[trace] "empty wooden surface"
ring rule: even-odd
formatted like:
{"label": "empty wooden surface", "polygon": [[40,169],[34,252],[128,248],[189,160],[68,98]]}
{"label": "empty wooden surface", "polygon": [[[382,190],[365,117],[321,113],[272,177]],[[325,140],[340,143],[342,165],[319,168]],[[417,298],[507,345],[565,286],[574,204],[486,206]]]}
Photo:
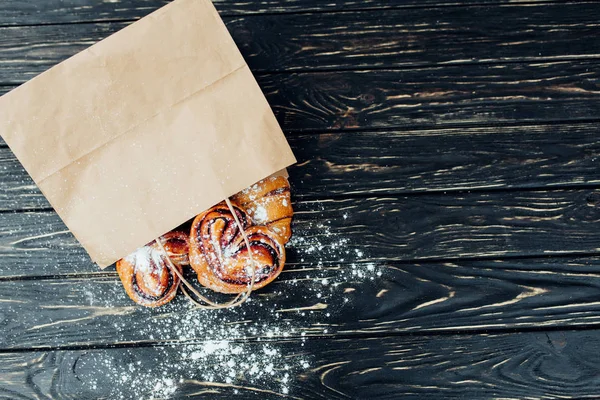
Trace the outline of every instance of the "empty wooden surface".
{"label": "empty wooden surface", "polygon": [[[164,5],[171,0],[139,0],[95,2],[87,2],[80,0],[47,0],[43,2],[24,2],[20,0],[5,0],[0,4],[1,26],[20,26],[34,24],[76,23],[124,19],[133,20],[142,17]],[[481,4],[492,5],[512,3],[545,3],[560,2],[561,0],[413,0],[394,2],[383,0],[337,0],[325,2],[315,2],[311,0],[265,0],[254,2],[247,1],[215,0],[214,4],[222,16],[273,13],[316,12],[347,10],[396,9],[427,7],[445,7],[460,6],[466,4]]]}
{"label": "empty wooden surface", "polygon": [[[496,6],[432,7],[386,10],[369,10],[350,12],[299,13],[279,15],[258,15],[224,17],[227,26],[251,68],[257,72],[272,71],[327,70],[403,67],[440,64],[555,60],[596,58],[600,52],[600,43],[582,38],[594,36],[600,15],[596,2],[582,3],[518,4]],[[31,77],[128,25],[130,22],[100,22],[59,25],[9,26],[0,28],[0,50],[5,55],[0,61],[0,81],[18,83]]]}
{"label": "empty wooden surface", "polygon": [[[171,394],[174,398],[197,397],[222,399],[233,398],[268,399],[288,398],[323,399],[372,398],[395,399],[402,393],[402,398],[421,399],[449,398],[453,399],[490,398],[516,399],[531,398],[594,398],[600,381],[600,355],[595,351],[600,344],[598,335],[588,331],[560,331],[556,332],[525,332],[505,334],[376,337],[372,338],[341,338],[329,340],[325,349],[320,339],[306,341],[302,347],[299,340],[272,341],[286,354],[287,362],[311,362],[312,368],[291,378],[294,382],[288,395],[277,393],[278,383],[274,381],[256,388],[241,378],[235,383],[223,383],[191,378],[178,382],[177,389]],[[139,363],[148,369],[155,368],[156,360],[173,365],[185,364],[190,361],[177,346],[121,349],[77,349],[54,351],[0,354],[2,376],[10,377],[0,390],[1,394],[11,398],[112,398],[116,397],[155,398],[157,393],[137,391],[135,383],[127,385],[114,384],[120,370],[127,371],[127,365]],[[253,342],[241,346],[260,349],[260,344]],[[102,376],[98,371],[107,368],[114,372]],[[86,383],[95,382],[95,388]]]}
{"label": "empty wooden surface", "polygon": [[[600,397],[600,162],[599,3],[588,1],[425,0],[365,1],[268,0],[257,2],[215,0],[215,4],[255,74],[285,132],[299,162],[289,169],[296,213],[287,269],[276,282],[255,294],[251,302],[236,310],[207,312],[193,309],[182,296],[167,306],[154,310],[137,307],[127,298],[114,269],[97,270],[3,142],[0,149],[0,397],[10,399],[70,398],[248,398],[371,399],[422,398],[583,399]],[[49,0],[42,2],[7,0],[0,2],[0,95],[168,2],[163,0]],[[240,354],[267,354],[249,364]]]}

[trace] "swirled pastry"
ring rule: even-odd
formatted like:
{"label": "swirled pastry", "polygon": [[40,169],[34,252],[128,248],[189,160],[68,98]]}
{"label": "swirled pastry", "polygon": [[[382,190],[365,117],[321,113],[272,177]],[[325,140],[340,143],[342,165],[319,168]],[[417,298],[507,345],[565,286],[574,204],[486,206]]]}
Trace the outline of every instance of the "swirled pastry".
{"label": "swirled pastry", "polygon": [[265,226],[252,226],[250,219],[244,210],[237,205],[231,203],[248,239],[254,264],[250,261],[249,250],[230,210],[225,203],[220,203],[199,215],[193,220],[190,236],[190,264],[197,274],[199,282],[203,285],[215,291],[223,293],[240,293],[246,291],[251,281],[252,269],[255,268],[254,281],[254,289],[260,289],[275,279],[280,273],[285,263],[285,250],[280,237]]}
{"label": "swirled pastry", "polygon": [[[156,307],[167,303],[175,297],[180,282],[179,278],[169,267],[165,254],[159,249],[157,244],[153,241],[137,250],[133,253],[117,262],[116,268],[126,292],[133,301],[141,305],[149,307]],[[182,232],[170,232],[159,239],[164,247],[175,266],[181,274],[181,265],[188,263],[188,244],[187,235]]]}
{"label": "swirled pastry", "polygon": [[287,243],[291,236],[291,223],[293,212],[291,203],[290,186],[287,178],[280,176],[266,178],[233,196],[231,199],[247,212],[255,225],[266,225],[270,230],[279,235],[283,243]]}
{"label": "swirled pastry", "polygon": [[[161,242],[169,256],[172,262],[176,265],[189,265],[189,238],[186,233],[179,231],[172,231],[160,237]],[[153,246],[157,247],[156,242]]]}

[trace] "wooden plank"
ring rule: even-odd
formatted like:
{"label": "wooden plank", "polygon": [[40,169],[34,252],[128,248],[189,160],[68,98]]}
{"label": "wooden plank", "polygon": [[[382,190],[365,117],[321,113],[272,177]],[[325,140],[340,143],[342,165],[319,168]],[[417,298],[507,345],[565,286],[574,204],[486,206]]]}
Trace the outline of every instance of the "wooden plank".
{"label": "wooden plank", "polygon": [[259,75],[258,80],[284,129],[291,132],[306,130],[311,131],[400,127],[404,129],[438,128],[444,126],[518,123],[548,121],[577,121],[600,116],[600,78],[597,61],[571,61],[565,62],[522,63],[508,64],[445,66],[396,70],[379,70]]}
{"label": "wooden plank", "polygon": [[[578,121],[596,118],[600,113],[599,89],[600,81],[597,61],[566,61],[562,62],[493,64],[430,67],[401,70],[379,70],[278,74],[257,74],[258,81],[284,130],[288,132],[383,128],[400,127],[405,129],[430,127],[478,125],[554,121]],[[0,95],[5,94],[15,85],[0,86]]]}
{"label": "wooden plank", "polygon": [[[510,257],[561,254],[595,254],[600,251],[600,234],[596,226],[600,220],[600,191],[593,189],[582,190],[493,192],[467,193],[449,196],[431,195],[328,199],[295,202],[294,237],[288,249],[288,263],[329,264],[352,261],[367,262],[405,261],[428,259],[452,259],[470,257]],[[0,213],[0,270],[3,276],[25,276],[97,271],[82,249],[54,212]]]}
{"label": "wooden plank", "polygon": [[[107,346],[137,342],[184,342],[210,340],[239,340],[353,336],[407,333],[419,335],[441,332],[477,333],[483,331],[510,332],[516,329],[600,327],[600,304],[597,300],[600,283],[600,257],[574,258],[461,261],[453,263],[387,263],[374,266],[345,263],[332,267],[311,268],[306,265],[288,268],[274,283],[254,294],[250,303],[236,309],[208,311],[192,309],[182,294],[173,302],[154,311],[134,305],[126,295],[116,274],[89,278],[61,278],[37,280],[0,281],[0,314],[5,322],[0,340],[0,349],[42,349],[69,346]],[[218,298],[214,293],[206,293],[209,297]]]}
{"label": "wooden plank", "polygon": [[[75,23],[112,20],[137,19],[170,2],[166,0],[114,0],[110,1],[88,0],[46,0],[42,2],[24,2],[20,0],[4,0],[0,5],[0,26],[11,26],[54,23]],[[500,4],[513,3],[516,1],[504,0],[406,0],[390,2],[385,0],[336,0],[325,2],[321,2],[313,0],[263,0],[259,2],[252,2],[236,0],[213,0],[216,7],[222,16],[261,14],[268,13],[317,12],[341,10],[345,11],[352,10],[379,9],[446,6],[459,6],[471,4]],[[561,0],[519,0],[530,4],[534,2],[546,3],[557,2]]]}
{"label": "wooden plank", "polygon": [[[349,130],[398,127],[405,129],[439,128],[446,126],[466,126],[490,124],[538,123],[548,121],[583,121],[597,118],[600,113],[600,79],[597,61],[567,61],[563,62],[446,66],[396,70],[380,70],[278,74],[257,74],[257,79],[285,132]],[[0,86],[0,96],[15,86]]]}
{"label": "wooden plank", "polygon": [[[580,123],[509,127],[465,128],[407,131],[344,132],[317,135],[307,134],[288,135],[288,139],[299,163],[289,169],[291,181],[296,199],[311,199],[352,194],[383,195],[438,191],[474,190],[479,189],[555,188],[563,185],[574,187],[600,184],[598,164],[600,126],[596,123]],[[47,209],[50,205],[8,148],[0,148],[0,211]]]}
{"label": "wooden plank", "polygon": [[[253,71],[274,71],[346,69],[429,65],[443,63],[501,62],[523,60],[547,60],[567,58],[597,58],[600,53],[600,42],[583,39],[595,34],[600,13],[599,3],[525,4],[524,5],[421,8],[340,13],[297,14],[228,17],[224,20]],[[0,28],[0,83],[19,83],[34,76],[101,39],[125,27],[128,23],[106,23],[13,27]]]}
{"label": "wooden plank", "polygon": [[458,128],[437,130],[354,132],[290,136],[289,141],[300,164],[289,169],[296,196],[302,198],[333,196],[376,194],[381,195],[435,191],[440,192],[483,189],[552,188],[563,185],[573,186],[596,185],[600,183],[598,165],[600,125],[595,123],[573,125],[569,124],[510,127]]}
{"label": "wooden plank", "polygon": [[[373,399],[454,399],[595,398],[600,390],[600,331],[524,332],[500,335],[429,336],[389,337],[358,340],[354,339],[293,341],[225,344],[215,350],[215,344],[150,348],[73,350],[27,353],[8,353],[0,355],[0,392],[4,397],[25,399],[52,398],[182,398],[186,396],[206,396],[217,399],[240,398],[275,399],[279,398],[326,399],[368,398]],[[259,361],[248,362],[247,357],[254,353]],[[261,355],[265,350],[274,356],[267,358]],[[259,379],[257,370],[264,373]]]}

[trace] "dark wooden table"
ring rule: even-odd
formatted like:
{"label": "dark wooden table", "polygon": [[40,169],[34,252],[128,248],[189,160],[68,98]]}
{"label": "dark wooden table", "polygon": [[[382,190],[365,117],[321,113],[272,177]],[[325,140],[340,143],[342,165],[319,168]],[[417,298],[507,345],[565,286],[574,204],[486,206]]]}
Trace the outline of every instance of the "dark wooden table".
{"label": "dark wooden table", "polygon": [[[289,169],[294,190],[296,240],[289,247],[289,265],[278,281],[256,294],[251,302],[233,311],[194,311],[182,297],[165,307],[151,311],[131,305],[113,268],[101,272],[92,263],[3,143],[0,147],[0,397],[10,399],[73,398],[271,398],[478,398],[600,398],[600,3],[583,1],[423,0],[274,0],[252,1],[217,0],[216,5],[274,109],[300,163]],[[164,4],[163,0],[0,0],[0,90],[1,94]]]}

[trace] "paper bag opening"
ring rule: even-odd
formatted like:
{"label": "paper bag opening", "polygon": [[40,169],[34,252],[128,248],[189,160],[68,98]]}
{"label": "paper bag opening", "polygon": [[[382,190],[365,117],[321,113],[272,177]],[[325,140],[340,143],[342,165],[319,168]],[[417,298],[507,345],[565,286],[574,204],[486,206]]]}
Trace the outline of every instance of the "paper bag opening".
{"label": "paper bag opening", "polygon": [[236,192],[296,162],[286,139],[257,83],[211,2],[207,0],[176,0],[166,6],[56,66],[0,98],[0,133],[67,226],[81,243],[94,261],[102,267],[107,266]]}

